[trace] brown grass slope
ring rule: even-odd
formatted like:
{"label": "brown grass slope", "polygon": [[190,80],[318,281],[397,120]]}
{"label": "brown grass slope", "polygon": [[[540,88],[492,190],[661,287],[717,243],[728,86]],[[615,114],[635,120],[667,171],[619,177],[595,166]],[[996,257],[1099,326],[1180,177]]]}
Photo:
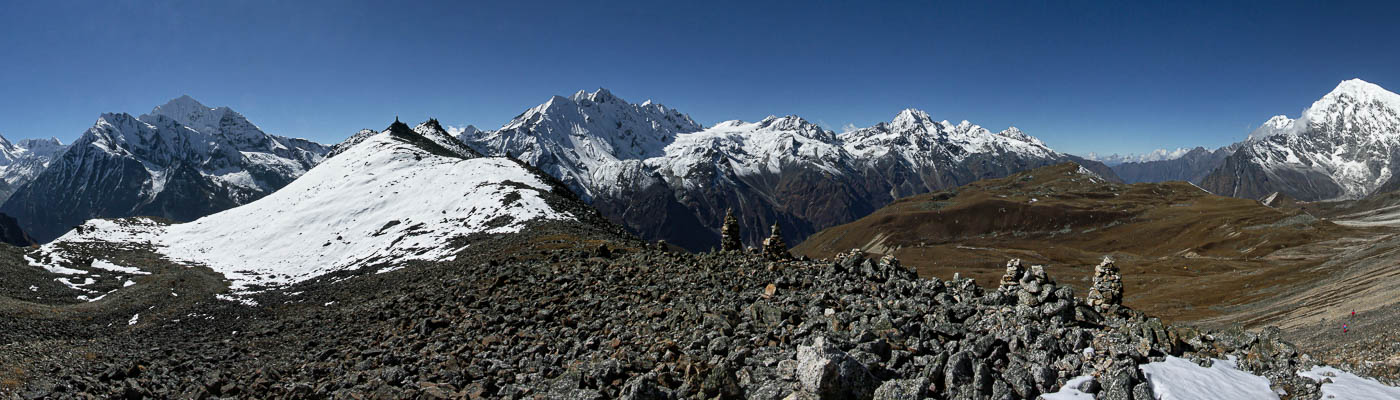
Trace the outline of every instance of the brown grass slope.
{"label": "brown grass slope", "polygon": [[881,254],[892,254],[924,276],[950,277],[955,273],[972,277],[985,286],[996,285],[1009,258],[1050,266],[1055,276],[1085,293],[1094,267],[1105,254],[1114,257],[1123,271],[1128,305],[1174,321],[1198,321],[1236,311],[1233,306],[1254,303],[1314,278],[1317,271],[1299,273],[1327,259],[1327,243],[1345,237],[1370,235],[1374,232],[1319,220],[1301,210],[1269,208],[1254,200],[1215,196],[1187,182],[1117,184],[1095,176],[1073,164],[1063,164],[1016,174],[1006,178],[979,181],[953,190],[903,198],[858,221],[821,231],[793,250],[797,254],[824,258],[854,248]]}

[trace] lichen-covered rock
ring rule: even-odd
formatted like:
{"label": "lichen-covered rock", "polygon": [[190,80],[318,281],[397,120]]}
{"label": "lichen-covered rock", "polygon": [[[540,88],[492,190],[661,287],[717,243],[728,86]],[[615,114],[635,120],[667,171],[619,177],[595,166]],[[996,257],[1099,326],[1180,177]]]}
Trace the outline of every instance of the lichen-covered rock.
{"label": "lichen-covered rock", "polygon": [[871,398],[879,382],[862,363],[836,347],[829,344],[824,337],[817,337],[811,346],[799,346],[797,353],[797,375],[802,391],[816,395],[822,399],[866,399]]}

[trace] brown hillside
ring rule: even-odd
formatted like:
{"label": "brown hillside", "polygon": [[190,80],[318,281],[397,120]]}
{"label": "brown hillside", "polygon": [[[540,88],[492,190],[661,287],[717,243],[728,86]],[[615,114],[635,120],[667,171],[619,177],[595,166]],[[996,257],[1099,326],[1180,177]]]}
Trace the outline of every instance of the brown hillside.
{"label": "brown hillside", "polygon": [[1320,271],[1298,272],[1321,263],[1329,253],[1326,243],[1344,237],[1369,235],[1374,233],[1319,220],[1299,209],[1283,210],[1263,206],[1259,201],[1215,196],[1187,182],[1120,184],[1106,181],[1071,163],[1019,173],[1006,178],[980,181],[953,190],[903,198],[860,220],[818,232],[793,250],[795,254],[824,258],[855,247],[878,254],[892,254],[927,277],[951,278],[954,272],[975,278],[984,286],[995,285],[1010,257],[1049,266],[1060,279],[1082,291],[1089,285],[1092,268],[1105,254],[1116,258],[1125,278],[1127,304],[1176,321],[1195,321],[1223,314],[1229,306],[1251,303],[1275,294],[1275,290],[1305,282]]}

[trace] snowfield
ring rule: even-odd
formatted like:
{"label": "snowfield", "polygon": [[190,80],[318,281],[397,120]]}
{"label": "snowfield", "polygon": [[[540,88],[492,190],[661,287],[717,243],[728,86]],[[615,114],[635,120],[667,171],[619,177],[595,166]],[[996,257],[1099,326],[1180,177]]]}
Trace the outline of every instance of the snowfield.
{"label": "snowfield", "polygon": [[[480,233],[517,233],[528,221],[573,219],[573,215],[553,209],[540,194],[553,188],[529,170],[511,159],[478,157],[459,152],[456,156],[430,150],[406,140],[402,133],[386,131],[367,138],[324,162],[282,189],[252,203],[183,224],[166,225],[139,218],[116,221],[94,219],[40,249],[40,256],[54,264],[70,259],[62,249],[71,243],[102,242],[122,246],[147,245],[173,261],[207,266],[231,279],[234,291],[249,291],[255,286],[290,284],[335,271],[412,260],[449,260],[461,248],[450,245],[453,238]],[[445,133],[419,126],[417,134],[437,143]],[[104,270],[128,269],[104,262],[93,267]]]}

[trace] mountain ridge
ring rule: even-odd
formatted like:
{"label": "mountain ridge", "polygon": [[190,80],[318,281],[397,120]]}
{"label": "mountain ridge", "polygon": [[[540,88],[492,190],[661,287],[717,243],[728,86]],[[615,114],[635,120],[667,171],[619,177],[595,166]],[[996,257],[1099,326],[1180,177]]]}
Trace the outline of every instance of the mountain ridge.
{"label": "mountain ridge", "polygon": [[[71,227],[91,218],[146,215],[186,221],[252,201],[288,184],[322,159],[328,147],[309,141],[266,134],[241,115],[225,107],[208,108],[185,95],[138,117],[127,113],[105,113],[78,139],[31,181],[17,189],[0,210],[18,219],[27,232],[40,242],[54,239]],[[200,130],[186,125],[182,121],[198,125]]]}
{"label": "mountain ridge", "polygon": [[[891,121],[837,135],[798,116],[772,116],[753,122],[730,120],[705,128],[683,113],[651,101],[632,105],[603,88],[593,92],[580,91],[569,97],[555,96],[527,110],[496,131],[464,130],[459,137],[481,153],[516,157],[555,176],[614,221],[651,240],[662,239],[695,251],[712,247],[725,209],[736,209],[746,231],[761,232],[777,222],[794,242],[825,227],[855,219],[898,197],[951,187],[985,178],[1003,176],[1032,167],[1075,161],[1110,179],[1118,179],[1108,166],[1052,150],[1039,140],[1012,126],[996,133],[969,122],[935,121],[925,110],[903,109]],[[751,235],[744,242],[756,246],[762,235]]]}

